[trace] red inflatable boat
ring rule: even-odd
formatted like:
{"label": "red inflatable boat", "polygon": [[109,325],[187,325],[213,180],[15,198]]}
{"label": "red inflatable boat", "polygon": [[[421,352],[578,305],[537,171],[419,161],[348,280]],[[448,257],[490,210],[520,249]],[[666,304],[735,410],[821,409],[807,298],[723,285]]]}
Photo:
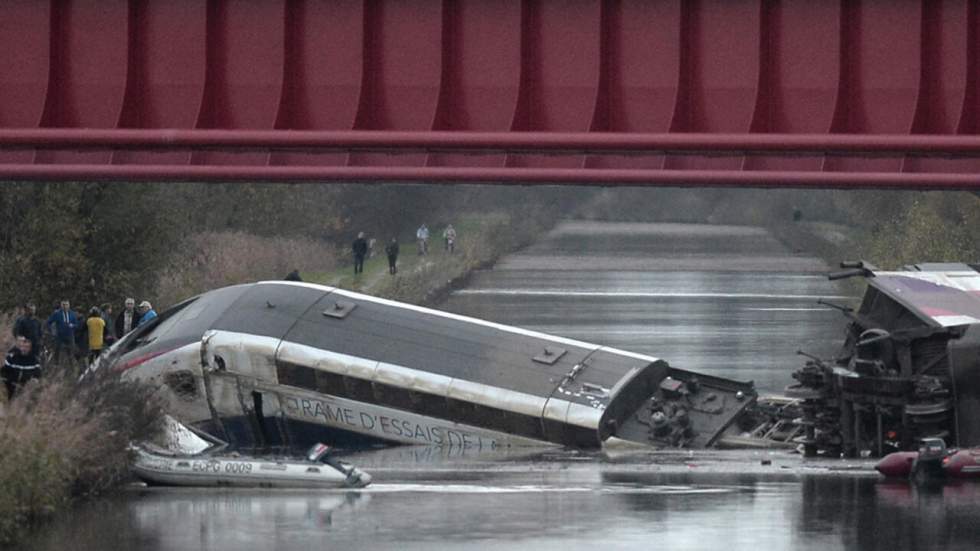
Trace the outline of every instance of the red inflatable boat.
{"label": "red inflatable boat", "polygon": [[920,472],[927,477],[940,477],[960,479],[980,478],[980,448],[960,449],[946,449],[941,439],[926,439],[919,451],[903,452],[896,452],[886,456],[876,464],[875,469],[886,477],[903,478],[912,477]]}

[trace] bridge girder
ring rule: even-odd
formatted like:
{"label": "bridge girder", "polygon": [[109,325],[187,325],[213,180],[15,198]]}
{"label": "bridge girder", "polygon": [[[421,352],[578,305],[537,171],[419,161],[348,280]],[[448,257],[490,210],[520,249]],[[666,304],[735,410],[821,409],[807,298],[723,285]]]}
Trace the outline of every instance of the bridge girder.
{"label": "bridge girder", "polygon": [[197,0],[7,0],[0,9],[0,179],[323,181],[414,181],[676,185],[956,188],[980,188],[980,138],[977,134],[980,2],[973,0],[882,0],[831,2],[736,0],[725,2],[623,0],[521,1],[445,0],[441,2],[334,0],[330,2]]}

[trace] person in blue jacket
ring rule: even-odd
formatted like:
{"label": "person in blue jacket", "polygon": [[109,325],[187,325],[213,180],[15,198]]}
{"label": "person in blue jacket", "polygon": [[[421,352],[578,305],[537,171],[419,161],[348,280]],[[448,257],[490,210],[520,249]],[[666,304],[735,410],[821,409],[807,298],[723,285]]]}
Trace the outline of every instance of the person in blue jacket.
{"label": "person in blue jacket", "polygon": [[78,317],[71,309],[69,299],[61,300],[60,308],[54,311],[44,324],[54,336],[55,342],[55,348],[53,360],[55,364],[63,365],[67,362],[73,362],[75,355],[75,333],[79,325]]}
{"label": "person in blue jacket", "polygon": [[140,303],[139,308],[140,318],[137,326],[141,326],[147,323],[153,319],[157,317],[157,313],[154,311],[150,302],[144,300]]}

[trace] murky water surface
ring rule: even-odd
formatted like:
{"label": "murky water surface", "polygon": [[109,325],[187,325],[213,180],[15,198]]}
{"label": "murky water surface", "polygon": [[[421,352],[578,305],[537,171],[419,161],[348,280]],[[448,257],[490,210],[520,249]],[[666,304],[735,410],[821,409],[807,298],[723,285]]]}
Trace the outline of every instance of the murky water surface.
{"label": "murky water surface", "polygon": [[585,549],[826,550],[830,549],[906,551],[928,549],[975,550],[980,538],[980,483],[918,489],[905,484],[885,484],[863,470],[828,473],[824,467],[802,468],[795,457],[776,456],[773,465],[762,467],[752,452],[741,452],[717,459],[701,455],[663,460],[645,456],[624,459],[560,452],[529,458],[441,458],[438,450],[404,449],[355,460],[376,474],[377,484],[360,491],[233,490],[218,489],[134,489],[112,499],[84,506],[38,533],[24,550],[75,549],[81,551],[111,549],[175,550],[354,549],[456,550],[461,548],[554,550]]}
{"label": "murky water surface", "polygon": [[476,274],[468,286],[452,294],[442,307],[449,311],[655,356],[681,368],[755,382],[761,392],[779,392],[792,381],[790,374],[804,362],[796,353],[800,349],[824,357],[833,356],[842,341],[845,321],[840,312],[817,302],[822,300],[840,304],[854,304],[843,287],[825,279],[830,268],[816,258],[791,251],[761,228],[701,225],[569,222],[561,225],[529,248],[502,260],[493,269]]}
{"label": "murky water surface", "polygon": [[[377,483],[364,491],[134,489],[112,499],[83,506],[36,534],[24,549],[252,550],[267,549],[527,549],[536,551],[580,549],[867,550],[980,549],[980,483],[920,489],[877,481],[868,464],[804,463],[796,456],[748,451],[650,454],[511,451],[453,457],[429,448],[398,448],[356,454],[347,458],[372,473]],[[467,288],[454,293],[442,307],[456,312],[658,356],[679,367],[754,381],[762,391],[778,392],[791,381],[789,375],[801,362],[796,349],[832,356],[841,338],[845,323],[839,313],[816,303],[819,298],[844,303],[846,293],[820,275],[828,268],[818,260],[790,251],[761,229],[710,226],[568,223],[527,250],[506,258],[493,270],[478,274]]]}

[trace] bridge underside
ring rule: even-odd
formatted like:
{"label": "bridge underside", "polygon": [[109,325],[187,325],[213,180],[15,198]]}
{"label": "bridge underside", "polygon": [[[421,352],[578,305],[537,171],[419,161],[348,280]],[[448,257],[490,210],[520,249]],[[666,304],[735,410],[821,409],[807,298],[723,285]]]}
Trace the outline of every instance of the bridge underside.
{"label": "bridge underside", "polygon": [[709,1],[593,0],[294,1],[168,0],[6,0],[0,8],[0,179],[207,181],[383,181],[855,187],[980,188],[979,92],[980,0]]}

